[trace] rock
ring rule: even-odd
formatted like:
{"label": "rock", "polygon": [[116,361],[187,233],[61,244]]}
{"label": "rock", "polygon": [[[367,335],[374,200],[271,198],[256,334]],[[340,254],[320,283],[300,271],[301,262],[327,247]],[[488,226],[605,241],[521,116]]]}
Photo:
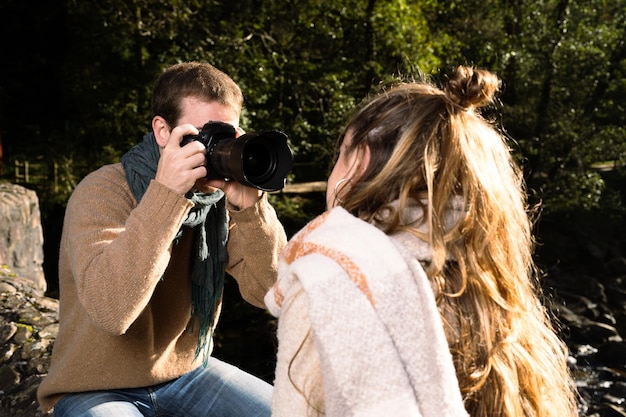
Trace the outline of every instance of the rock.
{"label": "rock", "polygon": [[0,269],[0,417],[39,417],[51,415],[40,413],[36,397],[36,391],[49,366],[52,347],[58,331],[58,300],[45,297],[42,291],[34,287],[33,281],[14,275],[6,266]]}
{"label": "rock", "polygon": [[605,366],[612,367],[616,367],[626,372],[626,342],[609,340],[599,345],[597,352],[597,356],[601,359],[601,363]]}
{"label": "rock", "polygon": [[43,269],[43,233],[41,224],[38,198],[35,192],[24,187],[6,182],[0,182],[0,265],[6,265],[14,274],[33,280],[35,289],[46,290],[46,282]]}
{"label": "rock", "polygon": [[615,258],[610,260],[607,264],[608,269],[611,273],[621,275],[625,275],[626,273],[626,258],[622,257],[617,257]]}
{"label": "rock", "polygon": [[616,406],[612,404],[603,404],[600,408],[600,415],[603,417],[626,417],[626,413],[623,408]]}
{"label": "rock", "polygon": [[[622,283],[626,277],[619,275],[611,275],[608,271],[620,272],[620,267],[598,269],[597,276],[592,276],[587,272],[577,273],[572,270],[552,270],[548,284],[553,292],[560,296],[552,300],[551,308],[565,328],[564,337],[572,356],[570,360],[570,367],[579,391],[579,409],[581,417],[626,416],[626,343],[623,338],[626,298]],[[612,265],[621,265],[621,260],[606,262]]]}

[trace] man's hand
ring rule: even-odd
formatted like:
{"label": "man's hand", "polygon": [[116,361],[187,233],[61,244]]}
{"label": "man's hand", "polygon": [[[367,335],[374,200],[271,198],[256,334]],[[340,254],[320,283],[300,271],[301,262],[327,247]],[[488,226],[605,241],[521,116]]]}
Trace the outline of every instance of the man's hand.
{"label": "man's hand", "polygon": [[223,190],[230,204],[242,210],[252,206],[258,202],[263,195],[262,191],[252,187],[245,186],[233,180],[231,181],[226,181],[222,179],[209,179],[203,178],[196,183],[196,187],[201,191],[210,192],[212,187],[214,188],[219,188]]}
{"label": "man's hand", "polygon": [[[223,190],[229,203],[241,210],[252,206],[258,202],[263,195],[262,191],[255,188],[242,185],[234,180],[230,181],[226,181],[222,179],[201,179],[196,183],[196,187],[201,191],[208,192],[212,190],[212,188],[219,188]],[[239,126],[236,129],[236,138],[238,138],[246,132]]]}
{"label": "man's hand", "polygon": [[205,166],[206,160],[206,149],[203,144],[198,141],[193,141],[181,148],[180,144],[183,136],[191,134],[196,136],[199,132],[192,124],[185,124],[176,127],[171,131],[166,146],[162,149],[161,156],[158,163],[155,180],[166,186],[181,195],[183,195],[193,188],[197,181],[207,176],[207,170]]}

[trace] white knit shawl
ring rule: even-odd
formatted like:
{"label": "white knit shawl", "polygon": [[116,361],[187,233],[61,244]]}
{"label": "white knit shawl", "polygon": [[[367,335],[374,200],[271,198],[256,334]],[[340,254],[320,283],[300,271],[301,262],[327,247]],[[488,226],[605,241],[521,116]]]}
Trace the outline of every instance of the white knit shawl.
{"label": "white knit shawl", "polygon": [[290,240],[282,255],[277,283],[264,299],[271,313],[280,319],[281,306],[290,286],[299,281],[309,297],[309,317],[322,368],[326,413],[328,417],[412,416],[435,417],[466,416],[453,364],[432,290],[425,273],[415,255],[375,227],[351,215],[342,208],[338,207],[317,218]]}

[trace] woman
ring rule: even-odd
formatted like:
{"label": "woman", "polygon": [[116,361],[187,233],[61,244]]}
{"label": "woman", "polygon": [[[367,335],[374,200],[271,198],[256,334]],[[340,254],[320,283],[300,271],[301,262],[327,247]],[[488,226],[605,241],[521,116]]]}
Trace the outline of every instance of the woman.
{"label": "woman", "polygon": [[488,71],[459,66],[442,90],[426,82],[403,83],[365,102],[348,122],[340,141],[339,156],[327,184],[327,211],[300,231],[283,251],[278,281],[264,300],[278,320],[278,354],[272,410],[274,416],[318,415],[341,416],[526,416],[577,416],[575,389],[566,364],[567,352],[541,303],[538,276],[532,260],[531,226],[521,173],[512,159],[504,138],[477,110],[492,103],[501,81]]}

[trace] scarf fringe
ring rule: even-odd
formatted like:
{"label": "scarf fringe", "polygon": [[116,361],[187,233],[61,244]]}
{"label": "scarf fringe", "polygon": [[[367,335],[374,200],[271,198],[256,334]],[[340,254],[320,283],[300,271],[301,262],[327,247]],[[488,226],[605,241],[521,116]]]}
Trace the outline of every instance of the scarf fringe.
{"label": "scarf fringe", "polygon": [[[227,257],[228,223],[225,204],[225,195],[221,189],[211,194],[193,193],[190,198],[194,204],[173,241],[176,245],[183,232],[183,227],[194,228],[194,251],[190,260],[192,301],[191,312],[191,331],[193,334],[196,321],[198,322],[198,338],[194,361],[203,354],[203,364],[206,368],[210,354],[210,348],[215,321],[216,310],[223,293]],[[149,133],[144,136],[143,141],[132,148],[121,159],[129,186],[136,200],[140,202],[151,180],[155,178],[160,153],[153,133]]]}

